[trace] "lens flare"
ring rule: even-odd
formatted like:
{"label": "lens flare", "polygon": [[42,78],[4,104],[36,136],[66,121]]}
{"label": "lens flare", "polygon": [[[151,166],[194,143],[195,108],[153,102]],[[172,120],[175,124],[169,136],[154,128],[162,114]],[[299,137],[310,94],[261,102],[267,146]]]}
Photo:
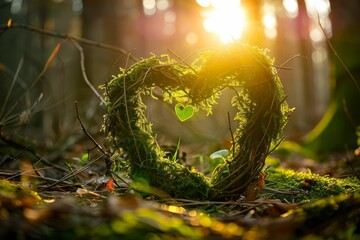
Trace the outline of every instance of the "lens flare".
{"label": "lens flare", "polygon": [[263,25],[264,29],[264,32],[267,38],[272,39],[276,38],[277,34],[277,23],[276,10],[274,5],[269,3],[265,3],[262,8],[263,13],[262,20]]}
{"label": "lens flare", "polygon": [[241,1],[237,0],[229,0],[225,1],[213,0],[197,0],[197,3],[205,9],[202,13],[204,18],[203,24],[205,31],[211,32],[217,34],[223,44],[227,44],[240,39],[246,25],[246,15],[244,10],[241,5]]}
{"label": "lens flare", "polygon": [[295,18],[299,15],[298,14],[299,9],[297,0],[283,0],[282,5],[283,3],[283,6],[286,11],[287,16],[290,18]]}

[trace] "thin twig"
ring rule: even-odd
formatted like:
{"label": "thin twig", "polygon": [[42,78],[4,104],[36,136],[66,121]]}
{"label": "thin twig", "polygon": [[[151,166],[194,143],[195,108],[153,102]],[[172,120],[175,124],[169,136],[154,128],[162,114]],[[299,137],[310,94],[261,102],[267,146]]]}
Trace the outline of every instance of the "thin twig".
{"label": "thin twig", "polygon": [[181,63],[183,63],[187,66],[196,74],[197,74],[197,72],[192,66],[187,63],[186,63],[185,59],[183,59],[170,49],[167,49],[170,53],[174,55],[177,59],[179,59]]}
{"label": "thin twig", "polygon": [[31,146],[27,146],[22,150],[21,151],[21,152],[17,154],[17,155],[12,158],[12,160],[15,160],[19,158],[24,152],[28,150]]}
{"label": "thin twig", "polygon": [[229,129],[231,136],[232,140],[232,144],[233,146],[232,145],[233,151],[233,159],[235,156],[235,141],[233,132],[231,126],[230,114],[228,110],[227,114],[228,118],[228,123]]}
{"label": "thin twig", "polygon": [[[124,49],[111,45],[105,44],[90,40],[79,37],[77,37],[67,34],[55,32],[36,27],[23,24],[19,24],[13,23],[14,24],[0,25],[0,30],[5,31],[11,29],[21,29],[41,34],[54,37],[59,38],[75,41],[82,44],[93,46],[105,49],[112,51],[121,53],[125,55],[129,55],[130,51],[125,51]],[[135,62],[139,60],[138,59],[132,55],[130,54],[129,58]]]}
{"label": "thin twig", "polygon": [[90,168],[91,165],[95,162],[99,160],[99,158],[97,158],[91,161],[87,164],[81,168],[71,172],[68,174],[67,174],[57,181],[48,186],[41,190],[44,191],[45,191],[65,181],[70,178],[75,176],[85,171]]}
{"label": "thin twig", "polygon": [[342,99],[343,109],[346,116],[350,122],[353,128],[356,130],[357,126],[349,110],[345,99]]}
{"label": "thin twig", "polygon": [[323,27],[321,23],[319,13],[317,17],[317,20],[319,25],[322,32],[323,33],[327,43],[336,57],[340,62],[341,64],[344,68],[350,77],[352,79],[358,90],[360,93],[360,87],[356,80],[350,71],[345,64],[342,59],[337,52],[330,41],[329,40]]}
{"label": "thin twig", "polygon": [[7,143],[8,143],[18,149],[23,149],[25,148],[27,153],[28,152],[30,153],[39,160],[37,161],[40,162],[40,161],[49,166],[60,171],[65,172],[69,172],[67,169],[60,167],[49,161],[44,157],[41,156],[34,151],[32,147],[26,147],[20,143],[17,142],[11,138],[7,137],[0,132],[0,139]]}
{"label": "thin twig", "polygon": [[58,43],[55,47],[48,59],[39,75],[37,77],[27,88],[22,94],[17,96],[18,97],[18,101],[16,101],[8,110],[7,108],[7,113],[4,113],[5,108],[7,104],[8,99],[10,96],[15,83],[18,77],[21,67],[23,63],[23,58],[21,58],[20,62],[15,74],[9,90],[7,94],[7,97],[3,106],[2,110],[0,114],[0,121],[2,126],[6,124],[6,125],[10,125],[12,121],[13,122],[14,122],[18,119],[19,115],[21,116],[22,114],[16,114],[10,115],[12,112],[23,98],[25,96],[26,103],[27,107],[26,111],[28,111],[29,112],[25,114],[31,114],[35,108],[37,104],[42,100],[43,94],[41,93],[39,98],[35,101],[35,102],[31,107],[31,101],[29,93],[30,89],[32,89],[40,79],[42,79],[44,75],[55,58],[59,50],[61,45]]}
{"label": "thin twig", "polygon": [[[124,179],[120,176],[114,172],[112,170],[111,173],[112,174],[122,181],[125,185],[127,185],[131,190],[132,188],[129,183],[127,183],[125,179]],[[116,184],[116,181],[115,182]]]}
{"label": "thin twig", "polygon": [[105,157],[106,171],[106,175],[111,176],[111,166],[112,164],[110,160],[110,156],[102,147],[90,134],[86,129],[83,124],[79,115],[78,108],[78,103],[76,100],[74,103],[75,107],[77,120],[78,120],[81,126],[82,130],[85,134],[94,144],[104,155]]}
{"label": "thin twig", "polygon": [[[127,119],[129,128],[134,141],[134,143],[137,153],[139,162],[143,161],[142,160],[141,157],[137,143],[136,138],[131,125],[130,116],[127,103],[127,99],[126,76],[128,75],[124,74],[123,80],[124,98],[126,114]],[[128,62],[128,58],[126,62],[125,70],[124,72],[128,71],[127,66]]]}
{"label": "thin twig", "polygon": [[85,128],[80,118],[78,110],[78,102],[76,101],[74,102],[76,113],[76,117],[79,122],[81,126],[82,130],[87,137],[89,137],[89,138],[94,144],[103,154],[107,156],[107,154],[105,150],[103,150],[102,146],[98,143],[97,142],[88,132]]}
{"label": "thin twig", "polygon": [[[57,179],[50,178],[39,174],[40,169],[41,170],[45,170],[48,168],[42,168],[36,169],[34,168],[35,173],[37,174],[35,175],[27,175],[30,177],[47,181],[53,182],[57,182],[59,180]],[[24,172],[19,171],[12,173],[4,172],[0,172],[0,176],[4,176],[8,177],[5,179],[8,180],[18,177],[27,172]],[[62,182],[68,185],[72,185],[73,183],[65,181]],[[33,166],[34,167],[34,164]]]}
{"label": "thin twig", "polygon": [[8,91],[0,113],[0,121],[2,121],[3,115],[9,99],[16,81],[17,81],[18,77],[24,61],[24,57],[21,57],[19,64],[16,70],[15,74],[11,83],[11,85]]}
{"label": "thin twig", "polygon": [[[85,69],[84,58],[85,60],[83,49],[79,43],[98,47],[113,51],[119,52],[127,56],[127,58],[132,60],[135,62],[139,60],[134,57],[131,53],[126,51],[123,49],[110,45],[104,44],[86,39],[74,36],[67,34],[50,31],[32,26],[21,24],[13,24],[11,22],[6,25],[0,25],[0,32],[1,30],[5,31],[9,29],[22,29],[33,32],[45,35],[63,39],[70,40],[75,46],[79,50],[81,59],[80,64],[81,62],[81,69],[83,77],[86,83],[95,94],[99,98],[104,105],[105,101],[90,82],[87,76]],[[44,71],[43,71],[39,76],[37,80],[40,79],[45,71]],[[60,46],[58,44],[54,51],[58,51]],[[49,64],[49,61],[45,66],[44,70],[46,69]],[[51,60],[54,58],[50,58]],[[38,81],[34,81],[34,83],[36,82]]]}
{"label": "thin twig", "polygon": [[80,54],[80,59],[81,69],[84,80],[86,83],[94,93],[100,100],[104,105],[106,104],[105,100],[102,97],[98,92],[94,86],[92,85],[87,76],[85,66],[85,56],[83,50],[83,49],[77,42],[73,40],[73,42],[75,46],[78,50]]}
{"label": "thin twig", "polygon": [[[346,156],[346,161],[349,165],[357,178],[360,180],[360,176],[357,172],[350,160],[348,156]],[[356,159],[358,158],[355,154],[355,159]],[[347,151],[345,152],[348,152],[348,148]]]}
{"label": "thin twig", "polygon": [[37,77],[31,84],[29,88],[29,89],[33,88],[38,81],[42,78],[47,71],[51,63],[52,63],[60,49],[61,45],[62,44],[58,43],[53,50],[51,54],[48,59],[39,75]]}
{"label": "thin twig", "polygon": [[275,66],[275,68],[280,69],[277,72],[277,74],[282,70],[284,69],[287,70],[290,68],[285,68],[284,66],[295,59],[295,58],[302,57],[306,59],[307,59],[307,57],[300,54],[297,54],[293,56],[284,62],[279,66]]}

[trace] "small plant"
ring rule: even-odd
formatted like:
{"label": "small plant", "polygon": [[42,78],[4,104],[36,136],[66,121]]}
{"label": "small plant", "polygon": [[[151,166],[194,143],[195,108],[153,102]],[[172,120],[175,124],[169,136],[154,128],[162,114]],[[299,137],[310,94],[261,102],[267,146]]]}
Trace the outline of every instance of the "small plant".
{"label": "small plant", "polygon": [[[264,50],[236,43],[218,50],[204,52],[190,65],[175,60],[166,55],[159,57],[154,55],[138,62],[127,69],[122,69],[120,74],[101,87],[105,90],[105,99],[107,107],[103,129],[107,136],[107,144],[113,152],[121,152],[125,157],[129,176],[135,180],[145,181],[150,185],[160,189],[175,197],[195,199],[226,199],[237,198],[246,191],[247,186],[256,180],[264,165],[265,158],[269,153],[271,144],[281,140],[281,132],[291,111],[287,106],[283,89],[272,60],[267,56]],[[155,87],[161,88],[164,101],[169,103],[178,102],[175,106],[175,112],[181,121],[185,121],[198,111],[203,110],[210,114],[212,107],[220,96],[223,89],[228,88],[236,93],[231,103],[238,111],[234,119],[240,123],[232,135],[233,140],[231,152],[222,163],[217,166],[209,177],[199,172],[190,170],[182,165],[167,158],[165,152],[161,150],[152,132],[152,125],[147,120],[144,113],[146,106],[142,101],[142,96],[153,96],[152,92]]]}

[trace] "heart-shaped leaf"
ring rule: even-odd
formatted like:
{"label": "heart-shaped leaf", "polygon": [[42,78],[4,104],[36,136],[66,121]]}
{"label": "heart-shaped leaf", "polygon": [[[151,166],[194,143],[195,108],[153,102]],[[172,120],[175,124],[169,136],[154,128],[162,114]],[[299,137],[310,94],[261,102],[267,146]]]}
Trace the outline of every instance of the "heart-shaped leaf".
{"label": "heart-shaped leaf", "polygon": [[185,121],[189,119],[193,116],[195,111],[193,106],[189,105],[183,106],[185,105],[181,103],[177,103],[175,106],[175,112],[180,121],[184,122]]}

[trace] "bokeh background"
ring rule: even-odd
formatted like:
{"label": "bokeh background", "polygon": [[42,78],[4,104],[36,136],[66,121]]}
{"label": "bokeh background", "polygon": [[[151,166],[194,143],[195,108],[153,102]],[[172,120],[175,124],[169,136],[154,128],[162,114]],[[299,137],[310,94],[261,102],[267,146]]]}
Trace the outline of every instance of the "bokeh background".
{"label": "bokeh background", "polygon": [[[78,101],[82,119],[92,134],[98,134],[101,127],[104,107],[85,82],[81,70],[80,53],[71,41],[21,29],[5,29],[10,19],[12,24],[26,24],[62,34],[67,34],[122,48],[138,58],[147,57],[152,53],[160,55],[166,53],[177,59],[184,59],[189,62],[203,49],[220,47],[236,40],[270,50],[269,54],[273,57],[288,96],[289,105],[296,108],[286,129],[287,139],[300,142],[314,151],[343,151],[356,147],[357,141],[356,129],[360,124],[360,97],[359,83],[360,71],[360,2],[355,0],[157,0],[0,0],[0,24],[2,28],[0,35],[0,114],[1,130],[9,134],[15,134],[48,146],[54,146],[74,135],[81,135],[81,130],[76,120],[73,102]],[[227,113],[233,114],[229,101],[231,95],[226,91],[214,109],[214,115],[208,118],[201,111],[192,119],[184,123],[178,121],[171,106],[147,99],[148,108],[147,115],[152,122],[161,144],[176,144],[179,140],[189,151],[205,153],[229,147],[230,136]],[[127,67],[134,63],[124,54],[99,47],[88,45],[81,45],[84,51],[86,72],[90,82],[96,87],[108,81],[119,72],[119,67]],[[38,77],[57,44],[61,46],[56,56],[34,87],[30,87]],[[352,74],[354,79],[348,74],[328,43],[329,41]],[[232,122],[232,127],[236,128],[236,122]]]}

